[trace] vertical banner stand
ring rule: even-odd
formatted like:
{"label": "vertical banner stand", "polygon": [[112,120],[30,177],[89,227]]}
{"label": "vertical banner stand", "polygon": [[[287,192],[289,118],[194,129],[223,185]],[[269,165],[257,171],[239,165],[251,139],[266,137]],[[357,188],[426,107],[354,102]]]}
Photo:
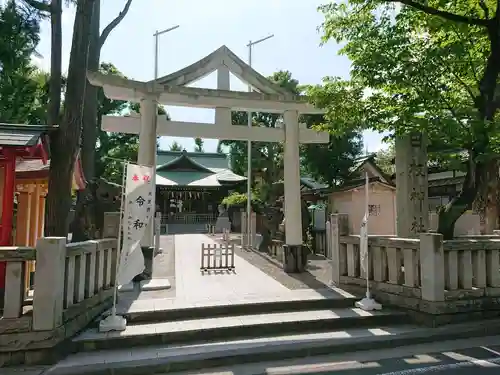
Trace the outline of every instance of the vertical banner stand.
{"label": "vertical banner stand", "polygon": [[99,332],[122,331],[126,329],[127,322],[125,318],[118,315],[116,310],[118,287],[117,282],[121,256],[123,250],[121,245],[122,233],[124,202],[125,189],[127,169],[127,162],[123,162],[123,170],[122,187],[121,196],[120,215],[118,236],[117,243],[117,257],[113,290],[113,301],[111,314],[99,322]]}
{"label": "vertical banner stand", "polygon": [[365,311],[380,310],[382,309],[382,305],[376,302],[371,296],[369,280],[369,255],[368,228],[369,206],[369,178],[368,173],[365,173],[365,215],[362,224],[360,232],[360,244],[361,266],[365,272],[366,278],[366,293],[365,298],[355,303],[356,307],[360,308]]}

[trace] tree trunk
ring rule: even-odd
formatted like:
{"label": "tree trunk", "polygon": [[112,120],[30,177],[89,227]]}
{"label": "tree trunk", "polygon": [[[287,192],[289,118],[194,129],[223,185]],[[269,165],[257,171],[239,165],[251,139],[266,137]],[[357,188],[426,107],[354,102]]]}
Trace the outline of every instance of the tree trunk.
{"label": "tree trunk", "polygon": [[444,239],[447,240],[453,239],[455,223],[463,213],[470,209],[477,195],[479,184],[483,170],[482,165],[474,162],[475,156],[474,152],[470,152],[469,161],[465,178],[461,192],[455,197],[445,206],[440,209],[438,221],[438,232],[442,234]]}
{"label": "tree trunk", "polygon": [[[74,220],[71,225],[72,239],[73,243],[97,238],[96,230],[98,230],[95,217],[92,206],[96,204],[92,186],[95,182],[95,150],[97,138],[98,94],[98,89],[87,81],[86,86],[83,115],[81,156],[83,173],[88,183],[84,190],[77,192],[77,199]],[[100,55],[99,36],[100,38],[100,0],[95,0],[89,41],[87,70],[92,71],[98,71],[99,67]]]}
{"label": "tree trunk", "polygon": [[49,185],[46,206],[46,217],[45,230],[46,236],[67,236],[69,212],[71,208],[71,189],[75,159],[79,147],[83,117],[83,106],[85,94],[88,48],[93,8],[95,0],[78,0],[77,4],[68,72],[63,120],[58,130],[51,136],[51,166],[49,176]]}
{"label": "tree trunk", "polygon": [[[100,124],[98,109],[98,88],[87,82],[84,105],[82,137],[82,166],[84,175],[89,183],[84,190],[77,193],[77,201],[75,209],[75,219],[72,225],[73,241],[81,241],[98,238],[102,232],[103,215],[100,210],[102,203],[97,192],[99,184],[97,180],[100,176],[96,174],[96,145]],[[90,32],[88,63],[87,69],[94,72],[99,70],[101,48],[110,34],[120,23],[128,13],[132,0],[127,0],[121,12],[104,29],[100,35],[100,10],[101,0],[95,0],[92,21]]]}
{"label": "tree trunk", "polygon": [[51,20],[51,71],[49,85],[49,101],[47,121],[49,125],[55,125],[59,124],[60,118],[62,76],[62,3],[61,5],[62,0],[52,0],[50,8],[51,12],[50,18]]}

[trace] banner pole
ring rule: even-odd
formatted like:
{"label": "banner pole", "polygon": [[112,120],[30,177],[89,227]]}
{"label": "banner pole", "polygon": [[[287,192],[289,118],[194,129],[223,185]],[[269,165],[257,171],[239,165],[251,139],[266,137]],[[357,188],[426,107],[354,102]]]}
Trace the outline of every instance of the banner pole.
{"label": "banner pole", "polygon": [[99,332],[118,331],[122,331],[126,329],[126,322],[125,318],[118,316],[116,307],[117,303],[118,285],[117,286],[118,279],[118,275],[120,264],[122,250],[122,231],[124,210],[123,210],[125,195],[125,190],[126,178],[128,162],[123,162],[123,170],[121,194],[119,225],[117,240],[117,256],[115,264],[115,278],[113,288],[113,298],[111,315],[99,323]]}
{"label": "banner pole", "polygon": [[356,307],[360,308],[367,311],[376,310],[381,310],[383,307],[372,298],[370,288],[369,271],[369,255],[369,236],[368,232],[369,204],[369,188],[370,184],[368,172],[365,172],[365,214],[362,225],[360,233],[360,254],[362,258],[363,258],[361,267],[364,268],[366,279],[366,293],[365,298],[355,303]]}
{"label": "banner pole", "polygon": [[365,275],[366,277],[366,297],[367,299],[371,299],[370,287],[369,282],[369,248],[368,244],[369,244],[368,240],[369,236],[368,232],[369,204],[369,176],[367,172],[365,172],[365,210],[367,219],[366,222],[366,235],[367,239],[365,240],[367,241],[366,248],[367,246],[366,253],[365,265],[366,269]]}

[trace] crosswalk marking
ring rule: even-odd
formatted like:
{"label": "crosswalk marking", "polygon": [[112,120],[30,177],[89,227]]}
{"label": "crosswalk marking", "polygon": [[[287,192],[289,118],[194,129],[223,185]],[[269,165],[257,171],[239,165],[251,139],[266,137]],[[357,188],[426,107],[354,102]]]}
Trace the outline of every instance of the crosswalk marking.
{"label": "crosswalk marking", "polygon": [[458,353],[454,352],[443,352],[442,354],[450,358],[461,362],[465,361],[470,362],[482,367],[500,367],[500,365],[494,363],[486,360],[482,360],[478,359]]}
{"label": "crosswalk marking", "polygon": [[438,363],[442,361],[436,358],[426,354],[422,354],[424,355],[416,355],[412,358],[403,359],[403,361],[407,363],[412,365],[419,364]]}
{"label": "crosswalk marking", "polygon": [[375,336],[382,336],[391,335],[391,333],[385,330],[378,328],[372,328],[367,330]]}
{"label": "crosswalk marking", "polygon": [[480,347],[480,348],[494,354],[498,356],[500,356],[500,352],[494,350],[490,348],[483,346]]}

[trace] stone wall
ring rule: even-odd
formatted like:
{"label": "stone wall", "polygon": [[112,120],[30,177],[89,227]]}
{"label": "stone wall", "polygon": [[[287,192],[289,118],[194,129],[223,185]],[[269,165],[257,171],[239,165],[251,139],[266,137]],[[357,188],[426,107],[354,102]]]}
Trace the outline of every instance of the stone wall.
{"label": "stone wall", "polygon": [[[118,253],[117,234],[118,227],[115,219],[114,224],[107,221],[106,234],[115,237],[77,243],[67,244],[66,238],[60,237],[42,238],[38,240],[36,248],[0,248],[0,260],[7,262],[7,278],[3,316],[0,320],[0,367],[12,365],[48,363],[54,361],[72,348],[66,341],[80,331],[111,305]],[[24,277],[25,262],[36,260],[35,279],[32,304],[27,300]],[[116,215],[107,215],[108,219],[112,218],[116,219]]]}

